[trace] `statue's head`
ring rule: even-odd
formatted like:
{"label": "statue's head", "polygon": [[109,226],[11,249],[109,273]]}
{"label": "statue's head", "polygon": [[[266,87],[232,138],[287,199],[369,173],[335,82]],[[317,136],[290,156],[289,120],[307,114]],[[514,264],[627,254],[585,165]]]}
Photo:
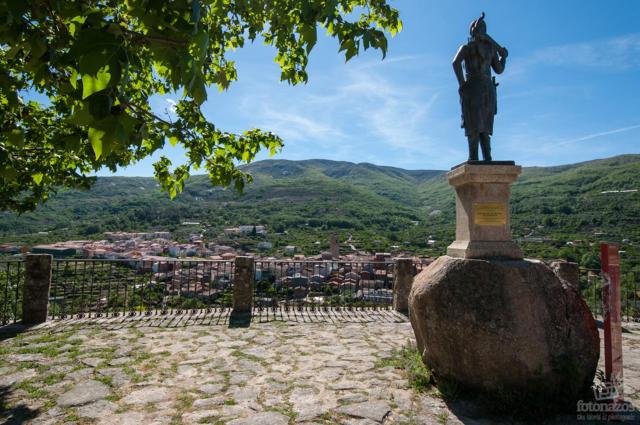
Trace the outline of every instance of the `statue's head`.
{"label": "statue's head", "polygon": [[476,20],[473,21],[470,26],[470,35],[472,38],[477,36],[480,35],[485,35],[487,31],[486,24],[484,20],[485,14],[483,11],[481,17]]}

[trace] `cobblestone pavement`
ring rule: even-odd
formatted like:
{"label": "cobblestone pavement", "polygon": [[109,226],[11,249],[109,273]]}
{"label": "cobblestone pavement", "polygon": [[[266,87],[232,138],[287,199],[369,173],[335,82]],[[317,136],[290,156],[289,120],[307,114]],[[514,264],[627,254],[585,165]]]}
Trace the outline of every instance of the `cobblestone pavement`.
{"label": "cobblestone pavement", "polygon": [[[474,404],[463,402],[446,402],[436,389],[421,394],[412,389],[402,371],[386,365],[389,357],[414,337],[411,328],[404,317],[389,311],[334,312],[292,313],[285,317],[255,316],[250,325],[231,322],[223,313],[189,316],[121,318],[57,321],[11,334],[16,328],[7,328],[0,335],[0,419],[10,423],[57,424],[67,423],[128,424],[188,424],[211,423],[248,424],[357,424],[396,423],[419,424],[485,424],[501,422],[500,418],[482,418]],[[626,393],[637,404],[640,379],[640,328],[625,333]],[[571,416],[551,421],[557,423],[575,422]]]}

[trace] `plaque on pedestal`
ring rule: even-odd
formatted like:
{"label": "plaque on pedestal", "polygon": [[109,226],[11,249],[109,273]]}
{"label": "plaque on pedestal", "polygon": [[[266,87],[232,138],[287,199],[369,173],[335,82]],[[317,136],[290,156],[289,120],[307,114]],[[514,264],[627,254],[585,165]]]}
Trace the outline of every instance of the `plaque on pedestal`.
{"label": "plaque on pedestal", "polygon": [[452,257],[465,258],[499,258],[522,259],[523,255],[520,249],[511,237],[509,202],[511,184],[516,180],[522,168],[509,161],[481,162],[474,161],[461,164],[453,168],[447,175],[449,183],[456,189],[456,240],[447,248],[447,254]]}

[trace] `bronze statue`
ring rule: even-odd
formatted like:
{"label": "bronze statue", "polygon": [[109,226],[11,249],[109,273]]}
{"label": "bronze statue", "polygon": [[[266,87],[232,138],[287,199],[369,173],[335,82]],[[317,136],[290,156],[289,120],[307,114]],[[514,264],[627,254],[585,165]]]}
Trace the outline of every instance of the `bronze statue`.
{"label": "bronze statue", "polygon": [[486,32],[485,14],[483,12],[481,17],[470,24],[470,37],[468,43],[460,47],[453,61],[453,66],[459,85],[459,92],[462,110],[462,126],[468,139],[469,149],[469,160],[478,160],[478,144],[480,143],[484,161],[491,161],[490,137],[492,136],[494,116],[497,112],[496,86],[495,77],[491,77],[491,67],[498,75],[504,71],[508,51],[492,39]]}

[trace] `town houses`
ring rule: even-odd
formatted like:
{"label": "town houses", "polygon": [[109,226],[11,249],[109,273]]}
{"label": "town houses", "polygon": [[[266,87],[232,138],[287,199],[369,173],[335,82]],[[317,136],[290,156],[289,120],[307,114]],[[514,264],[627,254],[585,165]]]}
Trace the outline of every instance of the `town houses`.
{"label": "town houses", "polygon": [[[29,247],[6,246],[6,250],[50,254],[62,261],[75,262],[95,261],[108,263],[122,270],[123,275],[134,276],[138,286],[144,285],[146,291],[154,291],[162,296],[167,306],[172,298],[186,297],[198,301],[212,301],[224,304],[233,280],[234,258],[239,255],[254,257],[257,305],[272,305],[277,297],[287,303],[320,305],[350,300],[371,303],[389,303],[392,298],[393,274],[393,259],[390,253],[378,253],[372,254],[360,252],[344,255],[337,252],[325,252],[312,256],[296,253],[296,246],[286,246],[284,250],[287,257],[266,256],[240,251],[235,247],[205,241],[202,234],[192,234],[182,242],[172,240],[169,232],[106,232],[104,240],[73,240]],[[240,226],[236,228],[240,234],[265,234],[264,226]],[[426,259],[414,258],[414,263],[418,265],[428,263]],[[225,236],[230,234],[230,229],[224,229]],[[258,246],[258,250],[264,250],[265,246]]]}

